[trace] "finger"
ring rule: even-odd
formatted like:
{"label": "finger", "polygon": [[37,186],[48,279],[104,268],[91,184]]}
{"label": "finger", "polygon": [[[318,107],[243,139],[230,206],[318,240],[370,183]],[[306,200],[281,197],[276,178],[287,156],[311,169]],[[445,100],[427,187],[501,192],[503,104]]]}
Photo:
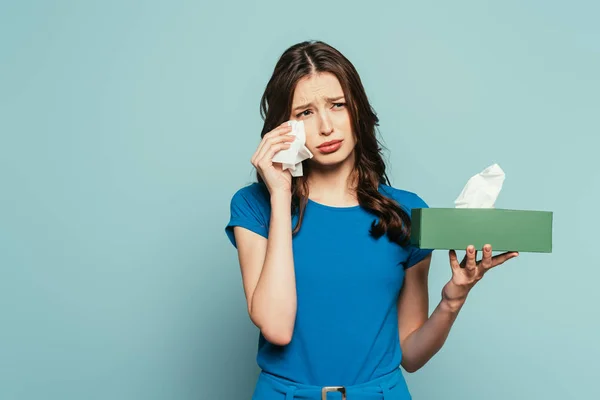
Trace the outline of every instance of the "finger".
{"label": "finger", "polygon": [[476,265],[476,260],[477,252],[474,247],[475,246],[469,245],[466,250],[465,263],[465,268],[468,270],[472,270],[476,269],[477,263]]}
{"label": "finger", "polygon": [[287,124],[287,122],[270,131],[263,136],[263,139],[272,137],[282,135],[291,131],[292,131],[292,126]]}
{"label": "finger", "polygon": [[451,266],[453,270],[460,269],[461,267],[459,263],[457,258],[456,251],[454,250],[450,250],[449,253],[449,259]]}
{"label": "finger", "polygon": [[253,164],[257,161],[258,156],[263,148],[267,140],[271,138],[271,137],[283,135],[290,132],[292,129],[292,127],[286,123],[283,124],[269,132],[262,137],[260,142],[251,160]]}
{"label": "finger", "polygon": [[275,130],[270,132],[264,136],[256,151],[251,159],[251,163],[256,166],[258,162],[264,155],[269,146],[273,144],[276,141],[280,140],[291,141],[295,140],[295,136],[287,135],[291,130],[291,127],[286,127],[278,128]]}
{"label": "finger", "polygon": [[272,161],[273,158],[276,153],[284,149],[289,148],[291,144],[289,143],[280,143],[272,146],[268,149],[263,157],[259,160],[259,164],[262,168],[266,168],[271,165],[275,165]]}
{"label": "finger", "polygon": [[256,157],[257,162],[260,162],[268,152],[271,147],[278,144],[282,143],[291,144],[295,139],[296,137],[283,135],[278,137],[272,137],[266,140],[259,153]]}
{"label": "finger", "polygon": [[520,254],[517,252],[505,252],[496,256],[492,257],[490,269],[491,268],[502,264],[510,259],[517,257]]}
{"label": "finger", "polygon": [[292,127],[286,122],[264,135],[256,150],[251,159],[252,164],[256,164],[259,158],[259,155],[263,149],[266,143],[270,138],[275,137],[282,136],[292,131]]}
{"label": "finger", "polygon": [[482,259],[480,263],[480,266],[485,270],[489,270],[492,266],[492,248],[490,244],[487,244],[483,246],[483,254]]}
{"label": "finger", "polygon": [[264,155],[265,149],[275,144],[281,143],[283,142],[290,143],[296,140],[296,136],[289,135],[283,134],[285,135],[275,136],[271,137],[265,140],[263,146],[259,155]]}
{"label": "finger", "polygon": [[272,145],[266,152],[263,157],[259,159],[258,164],[263,167],[266,167],[272,164],[272,160],[274,156],[277,152],[286,148],[289,148],[291,144],[289,143],[277,143],[279,144]]}

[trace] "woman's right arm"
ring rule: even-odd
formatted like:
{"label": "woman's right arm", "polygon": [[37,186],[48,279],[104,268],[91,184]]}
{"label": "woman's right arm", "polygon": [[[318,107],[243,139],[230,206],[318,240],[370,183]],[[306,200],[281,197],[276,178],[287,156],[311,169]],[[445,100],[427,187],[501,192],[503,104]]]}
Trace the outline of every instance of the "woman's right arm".
{"label": "woman's right arm", "polygon": [[271,160],[276,152],[289,147],[290,137],[284,134],[291,130],[282,125],[265,136],[253,158],[252,162],[263,178],[270,192],[271,210],[268,239],[242,227],[235,227],[234,231],[245,294],[251,320],[261,331],[262,335],[271,343],[282,346],[287,345],[291,340],[294,328],[297,304],[295,276],[292,245],[291,192],[291,173],[282,170],[281,166],[274,166]]}
{"label": "woman's right arm", "polygon": [[268,239],[246,229],[238,227],[233,228],[237,244],[244,288],[251,320],[261,331],[266,340],[274,344],[283,346],[291,341],[296,314],[296,286],[292,250],[290,202],[285,193],[278,196],[271,196],[271,216]]}

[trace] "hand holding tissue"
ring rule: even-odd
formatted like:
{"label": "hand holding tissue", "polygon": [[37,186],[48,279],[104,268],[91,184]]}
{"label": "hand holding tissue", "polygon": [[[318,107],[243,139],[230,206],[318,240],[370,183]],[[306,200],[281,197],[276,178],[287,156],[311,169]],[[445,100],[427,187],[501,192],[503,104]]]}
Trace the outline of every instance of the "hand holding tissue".
{"label": "hand holding tissue", "polygon": [[282,163],[283,170],[289,169],[292,176],[295,177],[303,176],[302,162],[305,160],[313,157],[313,155],[305,145],[306,141],[306,136],[303,121],[291,120],[288,121],[288,125],[292,126],[292,132],[289,134],[295,136],[295,140],[291,144],[289,148],[282,150],[275,154],[272,160],[273,162]]}
{"label": "hand holding tissue", "polygon": [[419,248],[428,249],[465,249],[471,244],[477,249],[482,249],[485,244],[491,244],[493,251],[506,251],[552,253],[552,225],[553,213],[549,211],[518,210],[512,209],[496,209],[496,201],[505,181],[505,174],[498,164],[493,164],[470,178],[454,203],[455,208],[412,208],[411,244]]}

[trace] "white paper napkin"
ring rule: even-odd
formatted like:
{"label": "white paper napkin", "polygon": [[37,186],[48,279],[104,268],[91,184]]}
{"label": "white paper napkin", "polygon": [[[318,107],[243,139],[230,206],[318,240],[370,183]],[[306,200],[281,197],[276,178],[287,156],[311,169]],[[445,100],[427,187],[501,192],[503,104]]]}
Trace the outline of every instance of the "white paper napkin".
{"label": "white paper napkin", "polygon": [[502,188],[505,177],[504,172],[498,164],[493,164],[485,169],[481,172],[471,177],[456,200],[455,199],[455,208],[494,208],[496,200]]}
{"label": "white paper napkin", "polygon": [[292,126],[292,131],[288,134],[297,137],[291,144],[291,146],[276,153],[272,160],[274,162],[282,163],[283,168],[284,170],[289,169],[292,176],[297,177],[303,175],[302,165],[302,161],[313,157],[313,155],[305,145],[306,140],[306,136],[304,128],[304,121],[290,120],[287,124]]}

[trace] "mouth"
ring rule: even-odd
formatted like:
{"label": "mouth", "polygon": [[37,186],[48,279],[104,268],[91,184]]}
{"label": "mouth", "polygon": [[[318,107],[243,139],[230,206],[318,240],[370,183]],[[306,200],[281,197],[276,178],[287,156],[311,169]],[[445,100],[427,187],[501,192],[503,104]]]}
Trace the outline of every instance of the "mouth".
{"label": "mouth", "polygon": [[328,147],[335,145],[343,141],[341,140],[334,140],[327,142],[320,144],[322,145],[317,146],[317,148],[321,148]]}
{"label": "mouth", "polygon": [[335,152],[341,148],[342,144],[342,140],[334,140],[327,142],[321,144],[321,145],[317,146],[317,149],[323,154],[330,154]]}

